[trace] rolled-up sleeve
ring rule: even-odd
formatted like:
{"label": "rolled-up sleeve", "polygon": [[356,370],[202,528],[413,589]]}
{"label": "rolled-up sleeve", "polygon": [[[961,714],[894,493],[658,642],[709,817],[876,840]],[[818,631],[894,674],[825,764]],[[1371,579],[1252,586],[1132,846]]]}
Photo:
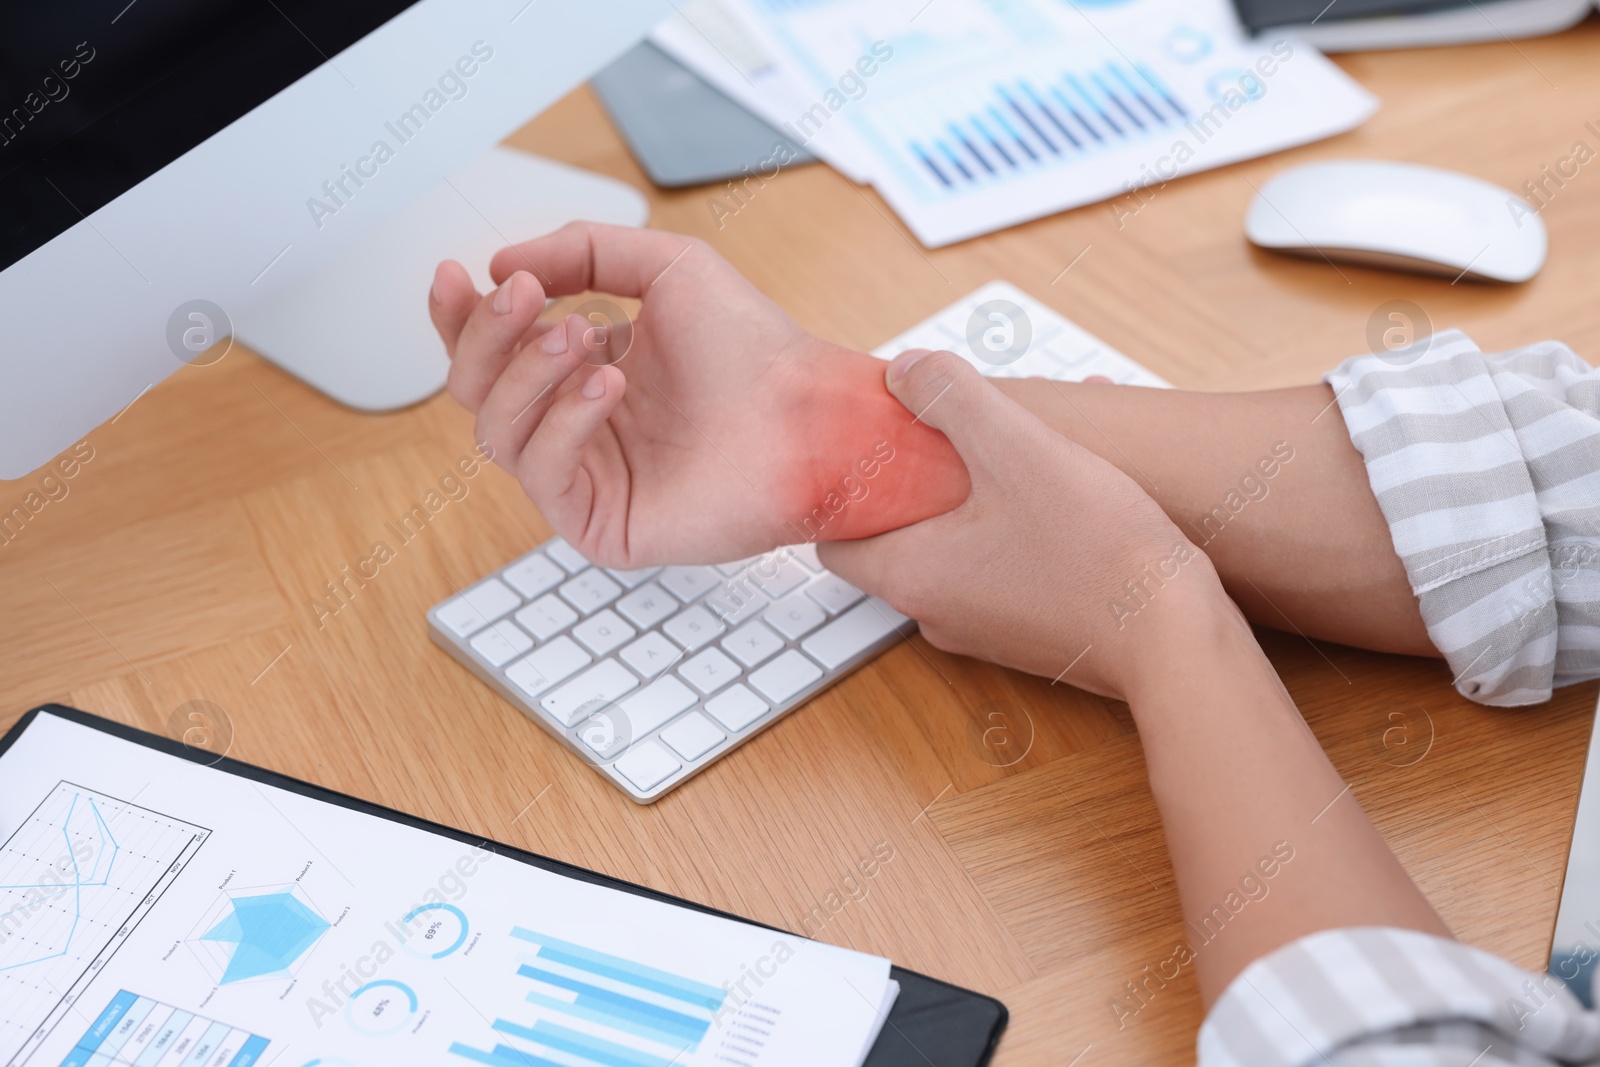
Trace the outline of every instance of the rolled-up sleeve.
{"label": "rolled-up sleeve", "polygon": [[1484,354],[1460,331],[1445,331],[1402,350],[1352,358],[1327,375],[1421,609],[1429,634],[1451,668],[1458,691],[1477,702],[1505,707],[1548,700],[1554,687],[1600,677],[1600,374],[1559,342],[1543,342],[1500,354]]}
{"label": "rolled-up sleeve", "polygon": [[1481,950],[1433,935],[1393,928],[1354,928],[1320,932],[1295,941],[1252,963],[1231,983],[1209,1012],[1198,1038],[1198,1067],[1488,1067],[1595,1064],[1600,1056],[1600,1018],[1585,1010],[1561,981],[1548,974],[1533,974]]}

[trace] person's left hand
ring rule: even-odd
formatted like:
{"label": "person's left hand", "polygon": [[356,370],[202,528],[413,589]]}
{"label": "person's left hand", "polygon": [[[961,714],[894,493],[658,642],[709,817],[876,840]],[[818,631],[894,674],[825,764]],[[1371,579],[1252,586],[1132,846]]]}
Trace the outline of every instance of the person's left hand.
{"label": "person's left hand", "polygon": [[[477,416],[476,434],[518,481],[555,530],[593,562],[626,569],[667,563],[722,563],[809,539],[859,538],[952,508],[966,496],[967,476],[944,437],[915,421],[884,389],[880,361],[821,339],[802,328],[703,241],[659,231],[578,222],[495,255],[490,270],[500,287],[480,295],[460,263],[440,264],[430,297],[430,313],[451,357],[449,393]],[[592,324],[574,314],[559,322],[541,321],[546,299],[592,290],[641,300],[625,361],[615,351],[591,352]]]}
{"label": "person's left hand", "polygon": [[975,369],[953,353],[914,351],[902,354],[887,370],[888,389],[900,402],[950,439],[970,473],[973,488],[966,502],[948,513],[870,539],[821,545],[820,560],[833,571],[918,621],[925,638],[938,649],[971,655],[1120,699],[1196,613],[1197,601],[1234,612],[1209,561],[1133,481],[1103,459],[1061,436],[982,378]]}

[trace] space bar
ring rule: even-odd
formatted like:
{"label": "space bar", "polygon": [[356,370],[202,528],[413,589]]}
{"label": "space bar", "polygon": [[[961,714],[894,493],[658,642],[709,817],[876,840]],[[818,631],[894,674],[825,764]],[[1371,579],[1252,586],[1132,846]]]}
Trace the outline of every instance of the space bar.
{"label": "space bar", "polygon": [[881,599],[873,597],[847,612],[805,640],[800,647],[830,670],[836,669],[908,621],[908,617],[896,611]]}

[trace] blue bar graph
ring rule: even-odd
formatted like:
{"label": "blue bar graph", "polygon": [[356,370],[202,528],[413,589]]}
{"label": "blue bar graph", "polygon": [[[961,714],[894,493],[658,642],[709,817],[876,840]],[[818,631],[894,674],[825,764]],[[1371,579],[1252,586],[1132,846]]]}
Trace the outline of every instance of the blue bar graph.
{"label": "blue bar graph", "polygon": [[537,955],[542,958],[574,966],[600,976],[610,978],[675,998],[696,1006],[716,1010],[725,1000],[726,992],[722,989],[616,957],[590,950],[577,945],[518,927],[511,932],[514,938],[539,945]]}
{"label": "blue bar graph", "polygon": [[575,1004],[602,1013],[608,1013],[617,1020],[655,1028],[658,1032],[669,1033],[696,1042],[704,1035],[708,1021],[672,1011],[649,1002],[617,993],[546,970],[524,965],[519,968],[519,975],[578,993]]}
{"label": "blue bar graph", "polygon": [[892,121],[906,149],[909,164],[932,180],[937,190],[953,194],[991,181],[1023,176],[1082,159],[1089,154],[1166,133],[1185,123],[1191,114],[1171,88],[1145,63],[1114,59],[1052,74],[1030,73],[980,89],[969,86],[934,95],[896,113]]}
{"label": "blue bar graph", "polygon": [[673,1047],[682,1047],[692,1038],[691,1046],[698,1043],[699,1035],[686,1035],[647,1019],[620,1013],[608,1007],[595,1007],[575,1001],[567,1002],[531,990],[525,997],[526,1002],[544,1008],[557,1011],[575,1018],[609,1027],[614,1030]]}
{"label": "blue bar graph", "polygon": [[575,1059],[602,1067],[669,1067],[686,1052],[699,1048],[728,994],[721,988],[518,926],[510,934],[531,949],[519,962],[516,974],[534,985],[525,992],[522,1002],[531,1009],[527,1019],[496,1019],[491,1028],[505,1039],[487,1048],[459,1042],[450,1045],[451,1054],[492,1067],[565,1067]]}
{"label": "blue bar graph", "polygon": [[506,1045],[498,1044],[490,1051],[486,1052],[458,1043],[453,1043],[449,1049],[452,1054],[493,1067],[565,1067],[565,1066]]}
{"label": "blue bar graph", "polygon": [[672,1067],[671,1060],[634,1049],[541,1019],[531,1028],[508,1023],[502,1020],[496,1024],[495,1028],[513,1036],[563,1052],[587,1057],[609,1067]]}

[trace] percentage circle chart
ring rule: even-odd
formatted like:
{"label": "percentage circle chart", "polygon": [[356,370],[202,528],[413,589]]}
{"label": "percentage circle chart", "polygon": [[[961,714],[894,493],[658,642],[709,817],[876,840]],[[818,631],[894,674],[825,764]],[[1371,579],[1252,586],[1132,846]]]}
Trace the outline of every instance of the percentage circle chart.
{"label": "percentage circle chart", "polygon": [[1196,62],[1210,55],[1214,50],[1214,43],[1209,35],[1188,25],[1179,25],[1169,32],[1164,42],[1167,53],[1176,61],[1188,64]]}
{"label": "percentage circle chart", "polygon": [[469,930],[469,922],[464,912],[454,905],[445,903],[419,905],[407,913],[401,922],[410,929],[415,920],[425,916],[425,920],[403,947],[411,955],[422,958],[441,959],[454,953],[466,942]]}
{"label": "percentage circle chart", "polygon": [[417,995],[410,987],[401,982],[389,979],[378,979],[362,985],[353,992],[345,1006],[344,1015],[351,1028],[364,1035],[379,1037],[395,1033],[405,1027],[417,1013],[419,1006]]}

